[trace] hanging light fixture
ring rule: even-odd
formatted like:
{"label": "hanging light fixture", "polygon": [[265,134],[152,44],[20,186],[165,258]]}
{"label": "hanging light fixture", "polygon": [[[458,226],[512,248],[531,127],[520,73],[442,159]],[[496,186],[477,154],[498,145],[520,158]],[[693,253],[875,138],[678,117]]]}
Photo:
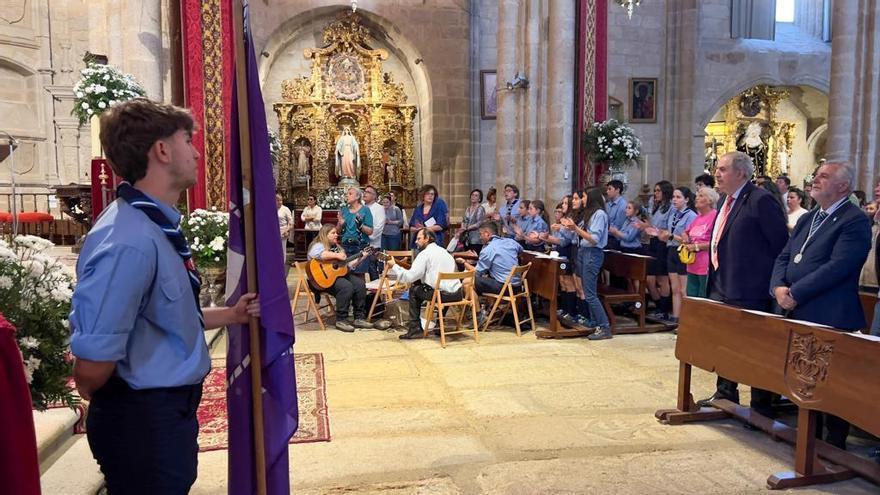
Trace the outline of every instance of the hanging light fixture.
{"label": "hanging light fixture", "polygon": [[622,7],[626,9],[627,15],[629,19],[631,19],[635,8],[639,6],[642,0],[616,0],[618,4]]}
{"label": "hanging light fixture", "polygon": [[357,9],[357,0],[351,0],[351,3],[352,13],[355,13]]}

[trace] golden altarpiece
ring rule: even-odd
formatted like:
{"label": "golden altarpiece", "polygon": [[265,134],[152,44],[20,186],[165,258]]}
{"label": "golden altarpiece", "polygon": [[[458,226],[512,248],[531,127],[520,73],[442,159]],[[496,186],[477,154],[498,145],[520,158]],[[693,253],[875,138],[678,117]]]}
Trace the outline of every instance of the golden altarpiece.
{"label": "golden altarpiece", "polygon": [[723,107],[724,121],[710,122],[706,128],[705,148],[707,169],[713,171],[718,158],[726,152],[735,151],[743,151],[751,156],[755,165],[755,174],[774,177],[790,172],[796,123],[778,120],[777,113],[779,102],[790,96],[787,90],[762,85],[748,89],[730,101]]}
{"label": "golden altarpiece", "polygon": [[281,153],[278,165],[278,187],[285,200],[304,205],[308,191],[319,192],[331,187],[372,184],[381,190],[396,189],[403,198],[413,196],[415,187],[414,144],[414,120],[417,108],[408,103],[403,84],[395,82],[389,73],[383,73],[382,62],[388,59],[387,51],[368,47],[369,30],[361,24],[360,15],[349,13],[338,18],[326,27],[323,33],[324,47],[304,49],[304,56],[311,61],[311,74],[282,82],[282,101],[273,104],[278,119]]}

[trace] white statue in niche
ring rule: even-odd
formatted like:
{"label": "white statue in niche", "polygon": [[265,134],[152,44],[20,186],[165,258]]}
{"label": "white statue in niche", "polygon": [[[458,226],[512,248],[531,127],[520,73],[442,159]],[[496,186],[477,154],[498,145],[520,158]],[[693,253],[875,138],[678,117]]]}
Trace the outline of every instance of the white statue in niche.
{"label": "white statue in niche", "polygon": [[350,128],[347,126],[343,128],[342,134],[338,140],[336,146],[335,161],[336,175],[342,178],[348,178],[357,180],[360,174],[360,167],[359,146],[357,140],[352,134]]}
{"label": "white statue in niche", "polygon": [[297,163],[296,172],[297,176],[301,177],[309,175],[309,162],[308,157],[311,150],[309,146],[304,145],[296,146],[297,156]]}

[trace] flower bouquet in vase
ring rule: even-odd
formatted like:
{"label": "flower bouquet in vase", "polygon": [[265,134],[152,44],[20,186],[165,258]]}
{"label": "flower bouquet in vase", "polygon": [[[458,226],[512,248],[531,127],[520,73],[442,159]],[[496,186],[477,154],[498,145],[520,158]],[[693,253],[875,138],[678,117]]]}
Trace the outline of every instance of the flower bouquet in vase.
{"label": "flower bouquet in vase", "polygon": [[226,257],[228,241],[228,212],[217,211],[215,206],[208,210],[198,208],[182,221],[181,225],[190,247],[195,265],[203,276],[205,291],[207,297],[206,306],[213,307],[220,304],[217,300],[225,285]]}
{"label": "flower bouquet in vase", "polygon": [[641,157],[641,141],[630,126],[612,119],[601,122],[597,122],[588,128],[583,137],[584,150],[589,161],[594,164],[606,164],[605,177],[606,181],[615,179],[627,184],[626,167],[638,163]]}

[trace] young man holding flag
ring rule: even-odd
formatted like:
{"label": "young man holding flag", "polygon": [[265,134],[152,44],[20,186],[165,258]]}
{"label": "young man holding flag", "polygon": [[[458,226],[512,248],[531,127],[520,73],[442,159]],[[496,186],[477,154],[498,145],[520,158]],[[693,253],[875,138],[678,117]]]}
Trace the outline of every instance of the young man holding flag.
{"label": "young man holding flag", "polygon": [[78,282],[73,298],[70,319],[72,331],[71,349],[76,358],[74,375],[81,397],[91,401],[87,423],[89,445],[103,472],[110,493],[186,493],[196,479],[198,422],[195,414],[202,394],[202,381],[210,369],[210,358],[203,330],[244,322],[260,315],[260,304],[254,293],[243,294],[231,308],[199,308],[200,280],[179,224],[181,216],[174,206],[183,191],[195,184],[198,154],[192,144],[193,120],[186,110],[137,98],[114,107],[101,116],[101,144],[114,171],[126,180],[117,189],[118,198],[102,215],[87,236],[77,267]]}

